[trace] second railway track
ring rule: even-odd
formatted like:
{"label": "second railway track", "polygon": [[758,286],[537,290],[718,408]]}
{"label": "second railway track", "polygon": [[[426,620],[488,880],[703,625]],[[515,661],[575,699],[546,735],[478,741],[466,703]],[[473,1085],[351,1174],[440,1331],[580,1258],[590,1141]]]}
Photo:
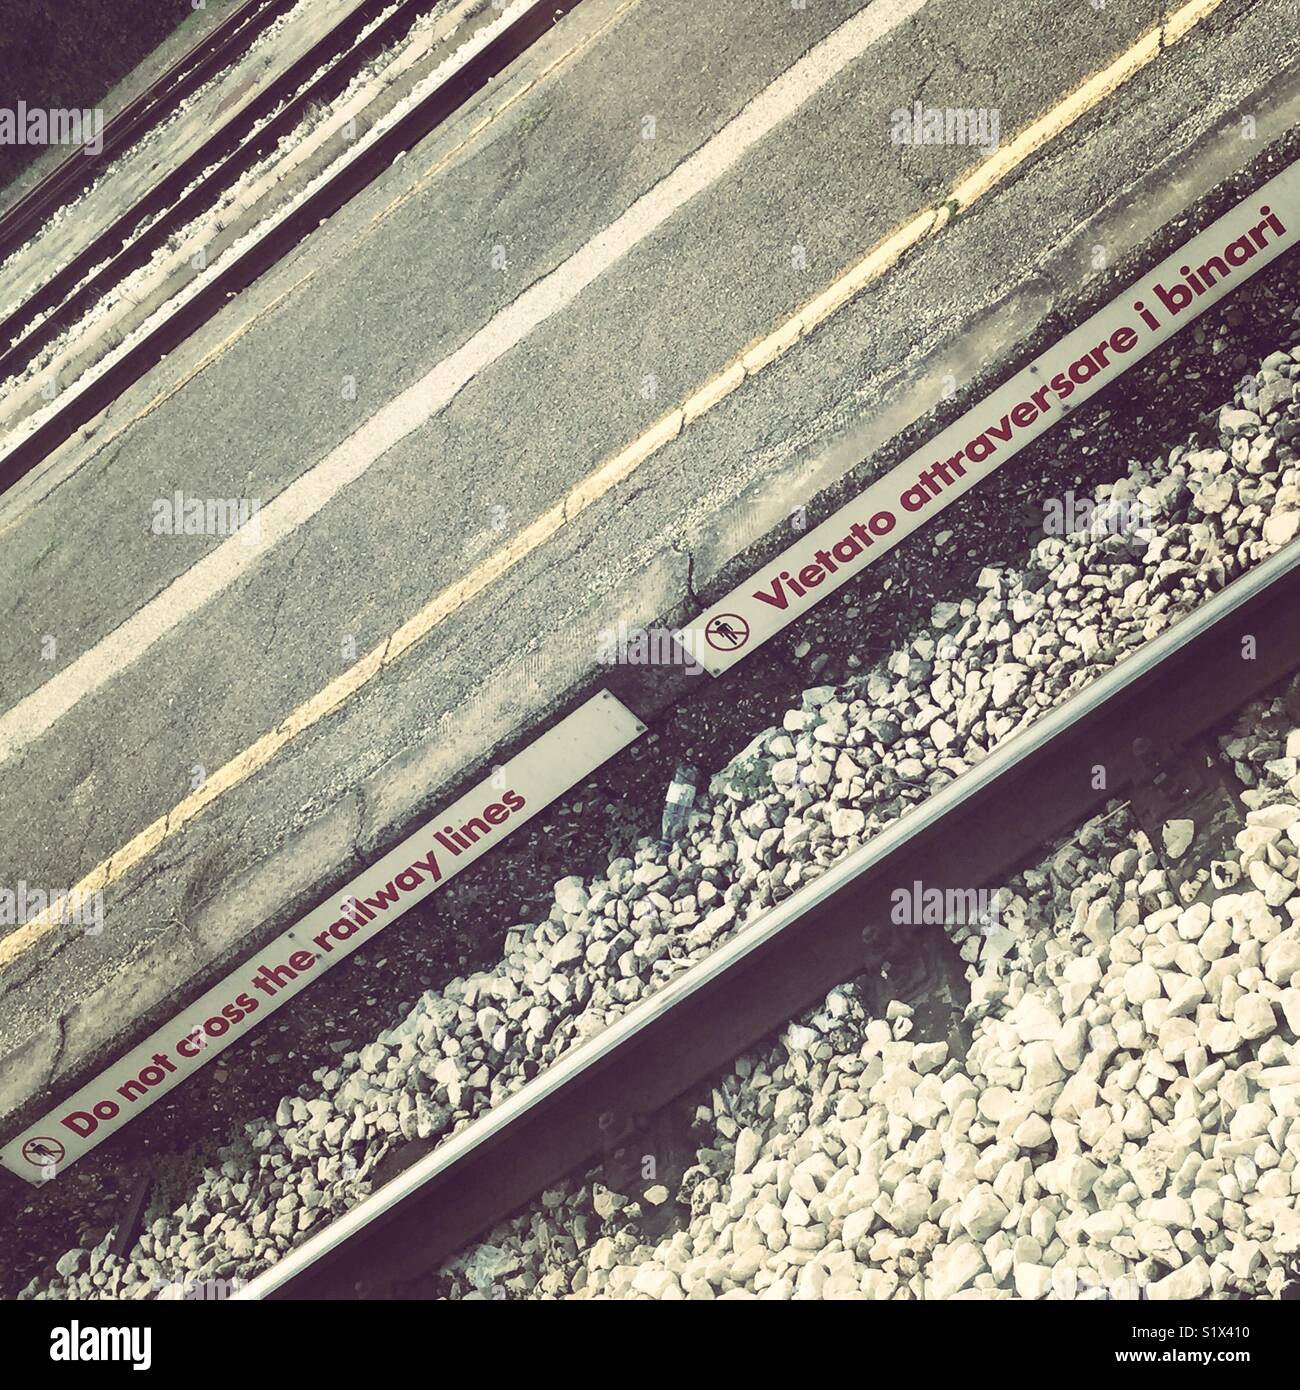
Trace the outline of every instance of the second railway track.
{"label": "second railway track", "polygon": [[83,320],[103,297],[144,265],[185,225],[263,158],[311,110],[331,101],[380,53],[398,44],[412,25],[435,8],[436,0],[406,0],[394,7],[365,0],[246,111],[220,131],[4,321],[0,333],[9,343],[0,360],[0,373],[11,377],[9,446],[0,441],[0,490],[8,489],[211,318],[228,301],[285,257],[298,243],[483,88],[581,1],[553,0],[500,11],[503,23],[490,25],[482,39],[476,30],[454,54],[459,59],[448,76],[407,106],[373,138],[357,140],[357,149],[281,214],[268,214],[271,225],[235,254],[226,256],[205,276],[201,265],[188,277],[199,286],[177,285],[167,292],[177,298],[116,347],[95,347],[96,358],[63,385],[35,378],[27,383],[29,423],[17,412],[13,379],[61,332]]}
{"label": "second railway track", "polygon": [[103,149],[92,159],[80,151],[60,163],[34,187],[0,214],[0,264],[37,231],[43,222],[83,191],[109,163],[172,114],[187,98],[230,65],[281,16],[291,9],[296,0],[246,0],[245,4],[188,51],[105,125]]}
{"label": "second railway track", "polygon": [[270,154],[315,104],[333,101],[370,60],[403,37],[415,20],[437,6],[440,0],[410,0],[395,7],[383,0],[363,0],[339,23],[118,218],[0,323],[0,340],[9,344],[0,355],[0,381],[18,375],[46,345],[74,324],[178,232],[215,203],[219,196]]}

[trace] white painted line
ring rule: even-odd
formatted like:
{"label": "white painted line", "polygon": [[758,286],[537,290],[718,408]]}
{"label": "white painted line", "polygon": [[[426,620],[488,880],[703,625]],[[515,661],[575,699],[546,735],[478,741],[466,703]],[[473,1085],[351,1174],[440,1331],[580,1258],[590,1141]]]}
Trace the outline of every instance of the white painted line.
{"label": "white painted line", "polygon": [[472,379],[526,339],[535,329],[571,304],[599,276],[619,262],[690,200],[713,185],[750,149],[794,113],[872,45],[922,8],[926,0],[876,0],[814,47],[756,97],[723,128],[558,267],[528,289],[419,380],[381,408],[355,432],[261,508],[262,544],[250,547],[237,535],[223,542],[110,633],[0,718],[0,763],[9,759],[40,737],[69,710],[139,658],[150,647],[249,572],[272,547],[290,536],[390,449],[442,410]]}
{"label": "white painted line", "polygon": [[1245,198],[938,435],[696,617],[682,635],[683,644],[713,676],[725,672],[934,517],[1024,447],[1297,242],[1300,225],[1300,166],[1298,162]]}
{"label": "white painted line", "polygon": [[609,692],[602,690],[349,883],[334,899],[317,907],[59,1106],[39,1119],[0,1150],[0,1163],[35,1185],[48,1180],[121,1128],[328,970],[513,832],[645,731],[638,718]]}

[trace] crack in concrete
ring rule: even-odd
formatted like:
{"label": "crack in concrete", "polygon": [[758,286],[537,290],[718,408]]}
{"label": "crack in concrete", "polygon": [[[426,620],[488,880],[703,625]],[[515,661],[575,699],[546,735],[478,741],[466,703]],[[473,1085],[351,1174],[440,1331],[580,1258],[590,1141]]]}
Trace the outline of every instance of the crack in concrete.
{"label": "crack in concrete", "polygon": [[354,787],[351,799],[354,805],[355,821],[349,839],[353,860],[364,863],[366,856],[366,852],[362,844],[362,836],[366,822],[366,800],[365,781],[360,779]]}
{"label": "crack in concrete", "polygon": [[[289,583],[287,578],[280,590],[274,605],[270,627],[270,633],[263,654],[270,655],[276,646],[280,616],[289,591]],[[291,576],[307,542],[307,528],[303,527],[299,544],[287,561],[287,568]]]}
{"label": "crack in concrete", "polygon": [[692,548],[674,540],[671,544],[672,551],[685,557],[687,564],[687,571],[685,579],[685,586],[688,599],[694,604],[702,606],[702,601],[694,586],[694,557]]}
{"label": "crack in concrete", "polygon": [[67,1016],[61,1013],[56,1017],[57,1039],[54,1054],[47,1073],[46,1084],[47,1088],[53,1085],[59,1073],[59,1068],[66,1050],[67,1040]]}

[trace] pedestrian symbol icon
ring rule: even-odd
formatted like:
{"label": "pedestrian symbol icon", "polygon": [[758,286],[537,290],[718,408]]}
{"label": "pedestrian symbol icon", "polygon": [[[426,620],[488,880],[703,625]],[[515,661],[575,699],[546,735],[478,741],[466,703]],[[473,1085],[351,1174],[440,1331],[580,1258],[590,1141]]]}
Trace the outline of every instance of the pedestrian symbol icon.
{"label": "pedestrian symbol icon", "polygon": [[720,614],[711,619],[706,626],[705,634],[708,644],[716,650],[727,652],[733,651],[744,645],[750,634],[749,624],[741,617],[734,614]]}
{"label": "pedestrian symbol icon", "polygon": [[59,1140],[48,1137],[35,1137],[25,1142],[22,1148],[23,1157],[35,1166],[44,1166],[61,1162],[65,1156],[66,1151],[64,1146]]}

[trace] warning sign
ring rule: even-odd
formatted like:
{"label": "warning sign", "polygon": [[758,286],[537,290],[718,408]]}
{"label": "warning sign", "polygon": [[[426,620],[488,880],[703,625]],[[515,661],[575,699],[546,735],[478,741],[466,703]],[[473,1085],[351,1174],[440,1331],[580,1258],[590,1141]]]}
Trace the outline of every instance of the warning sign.
{"label": "warning sign", "polygon": [[731,652],[739,650],[748,640],[750,631],[748,623],[739,615],[728,613],[716,615],[710,619],[705,628],[705,635],[708,645],[716,651]]}
{"label": "warning sign", "polygon": [[62,1162],[66,1153],[65,1146],[57,1139],[47,1136],[36,1136],[25,1141],[21,1150],[23,1158],[33,1165],[41,1167]]}
{"label": "warning sign", "polygon": [[456,801],[439,812],[430,822],[348,884],[334,901],[323,903],[106,1070],[0,1150],[0,1161],[34,1184],[54,1175],[122,1127],[382,929],[433,892],[632,741],[644,730],[636,715],[607,691],[601,691]]}
{"label": "warning sign", "polygon": [[1279,255],[1295,246],[1300,222],[1300,167],[1298,163],[1277,176],[1206,228],[988,397],[696,618],[684,636],[700,663],[715,677],[745,657],[939,513],[1070,412]]}

